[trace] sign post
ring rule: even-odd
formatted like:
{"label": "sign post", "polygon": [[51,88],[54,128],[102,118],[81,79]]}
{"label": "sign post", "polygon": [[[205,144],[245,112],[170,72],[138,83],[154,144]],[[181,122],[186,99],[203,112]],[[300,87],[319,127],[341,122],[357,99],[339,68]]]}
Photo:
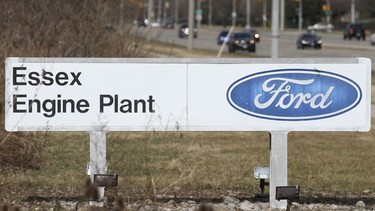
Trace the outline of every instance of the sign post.
{"label": "sign post", "polygon": [[[270,168],[270,207],[286,209],[286,200],[276,200],[275,193],[277,187],[287,185],[287,135],[289,131],[351,131],[368,132],[371,126],[371,60],[366,58],[318,59],[134,59],[109,58],[6,58],[5,101],[5,127],[7,131],[88,131],[90,135],[90,162],[88,166],[88,172],[92,179],[94,175],[106,173],[106,131],[271,131]],[[104,196],[104,190],[100,190],[100,197]]]}
{"label": "sign post", "polygon": [[[106,132],[104,131],[91,131],[89,132],[90,136],[90,161],[88,164],[88,174],[92,183],[94,182],[94,175],[97,174],[106,174],[107,172],[106,155]],[[99,205],[101,206],[103,202],[102,201],[104,198],[104,187],[98,187],[98,197]],[[95,201],[90,201],[90,205],[95,205],[98,203]]]}
{"label": "sign post", "polygon": [[281,201],[276,200],[276,186],[288,186],[287,177],[287,148],[288,144],[287,143],[288,139],[287,138],[288,132],[271,132],[270,156],[270,185],[269,192],[270,206],[274,208],[283,208],[281,209],[287,208],[287,200],[279,200]]}

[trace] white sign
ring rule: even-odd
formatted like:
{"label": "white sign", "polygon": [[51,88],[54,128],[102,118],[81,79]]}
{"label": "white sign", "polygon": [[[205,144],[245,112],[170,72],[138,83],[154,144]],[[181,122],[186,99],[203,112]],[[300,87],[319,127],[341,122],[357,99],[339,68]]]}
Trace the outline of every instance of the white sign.
{"label": "white sign", "polygon": [[7,131],[29,131],[40,130],[63,131],[88,131],[97,130],[120,131],[174,130],[193,131],[366,131],[370,130],[371,110],[371,60],[364,58],[338,59],[219,59],[155,59],[41,58],[8,58],[6,62],[5,125]]}

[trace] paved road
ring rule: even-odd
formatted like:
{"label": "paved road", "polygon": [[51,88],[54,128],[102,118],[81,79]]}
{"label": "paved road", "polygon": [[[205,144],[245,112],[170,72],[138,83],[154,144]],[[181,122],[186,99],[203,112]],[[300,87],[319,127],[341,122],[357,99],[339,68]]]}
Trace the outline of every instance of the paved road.
{"label": "paved road", "polygon": [[[296,41],[301,32],[294,30],[280,32],[279,47],[279,58],[306,58],[327,57],[331,58],[356,57],[367,57],[374,61],[375,61],[375,46],[371,46],[369,39],[365,41],[360,40],[360,41],[354,39],[350,41],[343,39],[341,32],[327,33],[319,33],[323,41],[323,48],[320,50],[310,49],[298,50],[296,47]],[[219,32],[222,28],[217,27],[213,28],[203,27],[199,32],[197,39],[194,39],[193,47],[197,49],[205,49],[219,51],[220,46],[216,44],[216,38]],[[164,29],[154,28],[150,34],[153,38],[163,42],[167,42],[183,46],[187,46],[188,41],[185,39],[178,38],[177,33],[177,29]],[[269,29],[264,30],[262,29],[256,29],[261,36],[261,41],[257,45],[257,52],[254,54],[259,57],[271,57],[271,33]],[[146,36],[147,29],[134,27],[132,32],[142,36]],[[373,67],[375,67],[375,62],[373,62]],[[248,54],[248,52],[243,52]]]}

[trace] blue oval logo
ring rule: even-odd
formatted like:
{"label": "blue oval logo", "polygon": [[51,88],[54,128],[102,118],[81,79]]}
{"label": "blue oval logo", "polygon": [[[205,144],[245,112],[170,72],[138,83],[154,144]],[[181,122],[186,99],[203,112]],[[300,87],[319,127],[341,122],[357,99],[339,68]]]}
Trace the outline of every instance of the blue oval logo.
{"label": "blue oval logo", "polygon": [[227,94],[227,98],[230,105],[239,111],[252,116],[265,119],[289,121],[297,121],[323,119],[339,115],[349,111],[358,105],[362,97],[362,92],[359,86],[353,80],[337,74],[319,70],[299,69],[284,69],[282,70],[273,70],[249,75],[234,82],[228,89]]}

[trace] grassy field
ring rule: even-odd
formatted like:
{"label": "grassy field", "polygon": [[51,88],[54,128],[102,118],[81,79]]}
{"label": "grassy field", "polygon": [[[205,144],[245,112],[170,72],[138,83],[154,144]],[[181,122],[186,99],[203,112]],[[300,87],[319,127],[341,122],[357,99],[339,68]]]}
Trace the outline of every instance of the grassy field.
{"label": "grassy field", "polygon": [[[268,132],[197,132],[193,133],[173,132],[138,133],[130,132],[110,132],[107,138],[107,150],[108,172],[119,174],[119,194],[125,198],[150,197],[157,195],[171,195],[183,197],[219,197],[224,194],[231,194],[250,197],[258,191],[259,181],[253,179],[253,166],[268,166],[269,160],[269,151]],[[288,135],[288,162],[289,184],[302,186],[302,195],[315,196],[374,196],[375,175],[373,174],[375,159],[374,152],[375,144],[374,123],[371,132],[367,133],[345,132],[293,132]],[[52,133],[38,135],[38,144],[43,150],[39,167],[27,170],[3,169],[0,175],[0,187],[2,200],[6,202],[20,202],[31,197],[77,197],[82,196],[83,186],[86,176],[86,165],[89,159],[89,138],[87,133]]]}

